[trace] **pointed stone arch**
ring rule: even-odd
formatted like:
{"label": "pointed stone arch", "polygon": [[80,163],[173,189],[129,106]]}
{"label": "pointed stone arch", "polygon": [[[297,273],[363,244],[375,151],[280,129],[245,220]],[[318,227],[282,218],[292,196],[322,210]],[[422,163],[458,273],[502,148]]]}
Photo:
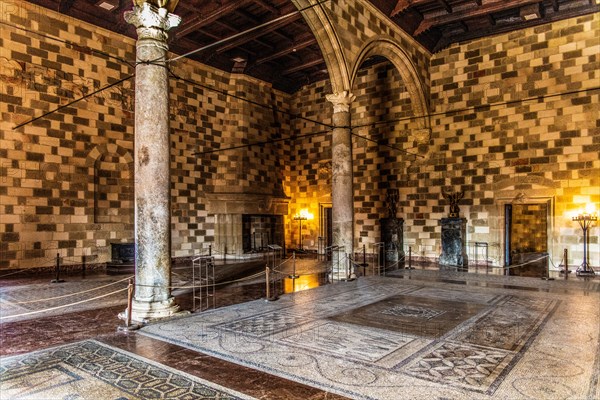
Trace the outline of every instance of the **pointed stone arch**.
{"label": "pointed stone arch", "polygon": [[333,93],[339,93],[351,89],[351,76],[349,67],[349,63],[339,37],[328,13],[326,8],[321,4],[317,4],[320,0],[292,0],[295,5],[301,12],[306,22],[315,36],[323,55],[328,70]]}
{"label": "pointed stone arch", "polygon": [[429,114],[429,110],[427,98],[427,91],[426,87],[421,80],[414,64],[407,53],[401,47],[399,43],[390,37],[377,37],[364,44],[354,63],[351,75],[351,83],[352,85],[362,63],[370,57],[378,55],[386,58],[397,68],[410,96],[414,115],[418,117],[423,117],[417,120],[421,129],[430,129]]}

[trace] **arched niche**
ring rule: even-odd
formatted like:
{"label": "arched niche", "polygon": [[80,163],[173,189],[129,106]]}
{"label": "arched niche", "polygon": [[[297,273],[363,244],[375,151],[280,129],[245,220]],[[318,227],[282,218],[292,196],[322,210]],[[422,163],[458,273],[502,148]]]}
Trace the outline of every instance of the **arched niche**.
{"label": "arched niche", "polygon": [[94,223],[109,223],[132,224],[134,220],[133,214],[134,202],[133,159],[128,151],[121,147],[113,144],[96,146],[89,154],[86,163],[93,176],[93,217]]}

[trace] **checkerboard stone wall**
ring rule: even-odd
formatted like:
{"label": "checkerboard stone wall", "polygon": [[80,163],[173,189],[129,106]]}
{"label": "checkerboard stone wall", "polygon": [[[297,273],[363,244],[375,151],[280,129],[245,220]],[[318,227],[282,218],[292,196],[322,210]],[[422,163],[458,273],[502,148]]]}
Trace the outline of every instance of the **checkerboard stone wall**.
{"label": "checkerboard stone wall", "polygon": [[[572,256],[570,264],[580,263],[582,258],[581,231],[568,214],[584,204],[594,203],[600,209],[600,111],[599,107],[600,41],[599,16],[595,15],[572,19],[455,45],[431,57],[431,136],[426,138],[419,130],[418,118],[408,118],[413,114],[400,77],[393,67],[379,65],[360,71],[351,92],[358,96],[351,109],[354,138],[355,232],[358,246],[379,241],[377,220],[385,214],[385,189],[392,186],[401,189],[398,216],[405,218],[405,246],[412,246],[413,254],[435,260],[440,254],[440,219],[447,216],[449,206],[441,195],[442,190],[467,192],[461,203],[461,216],[468,218],[469,253],[473,256],[473,242],[488,242],[490,260],[497,266],[502,265],[504,204],[519,201],[532,203],[550,201],[553,209],[549,229],[549,250],[556,265],[561,262],[563,248],[568,248]],[[317,203],[330,201],[330,171],[322,167],[330,158],[330,153],[320,151],[321,146],[306,140],[295,144],[291,151],[290,180],[298,182],[295,189],[290,185],[291,198],[301,200],[291,208],[316,208]],[[304,113],[326,116],[321,120],[327,124],[332,108],[323,98],[330,89],[325,82],[305,88],[294,96],[295,107]],[[600,265],[597,233],[591,233],[591,264]],[[292,128],[302,134],[317,131],[320,127],[295,120]],[[310,232],[313,238],[319,234],[315,221]],[[380,139],[377,145],[358,136]],[[389,144],[397,149],[386,148],[381,144]]]}
{"label": "checkerboard stone wall", "polygon": [[[468,240],[488,242],[495,264],[501,264],[503,241],[504,203],[550,201],[554,206],[550,229],[550,248],[555,264],[561,261],[563,248],[568,248],[572,254],[571,264],[581,262],[580,230],[570,219],[569,213],[582,205],[593,203],[600,209],[600,88],[600,16],[596,14],[539,26],[453,46],[435,55],[431,61],[432,146],[430,156],[434,170],[419,180],[419,186],[429,186],[429,193],[438,193],[441,186],[466,192],[461,211],[468,220]],[[598,235],[591,237],[594,261],[598,266]],[[435,198],[427,203],[432,207],[439,204]]]}
{"label": "checkerboard stone wall", "polygon": [[349,62],[354,63],[364,45],[375,38],[391,38],[398,43],[414,65],[424,87],[429,87],[429,78],[428,69],[430,53],[409,35],[393,23],[377,8],[367,1],[345,0],[333,0],[331,4],[330,20],[335,27],[338,38],[346,52],[345,56]]}
{"label": "checkerboard stone wall", "polygon": [[[0,114],[0,268],[27,268],[53,265],[57,252],[66,264],[80,264],[82,255],[97,255],[96,263],[110,260],[110,242],[133,242],[133,122],[134,94],[133,80],[128,80],[17,129],[13,126],[131,75],[135,56],[135,41],[21,1],[0,1],[1,17],[4,24],[0,32]],[[285,111],[289,108],[288,95],[274,91],[266,84],[247,77],[223,73],[188,60],[181,60],[171,65],[171,88],[172,248],[174,257],[188,257],[205,249],[214,239],[214,217],[206,211],[206,191],[282,194],[283,143],[278,142],[223,152],[207,152],[242,143],[265,142],[277,138],[289,129],[289,113],[273,112],[272,104]],[[235,96],[255,101],[268,107],[250,106]]]}
{"label": "checkerboard stone wall", "polygon": [[[379,219],[387,216],[385,202],[386,188],[399,188],[405,185],[398,178],[401,171],[416,158],[422,157],[420,145],[411,132],[420,127],[419,120],[412,118],[413,112],[410,99],[397,70],[389,61],[362,69],[356,77],[352,91],[356,98],[352,105],[353,156],[355,227],[356,245],[372,249],[372,244],[379,241]],[[288,191],[291,197],[290,212],[287,222],[290,240],[298,235],[298,224],[291,217],[301,209],[308,209],[315,217],[319,215],[319,204],[328,206],[331,202],[331,137],[330,130],[332,106],[324,96],[332,91],[327,82],[319,82],[296,93],[292,99],[293,111],[302,117],[320,121],[317,123],[298,118],[292,120],[292,131],[305,135],[316,134],[308,138],[299,137],[290,148]],[[304,247],[317,249],[317,237],[324,233],[320,231],[319,220],[303,222]]]}
{"label": "checkerboard stone wall", "polygon": [[[569,248],[576,262],[581,259],[581,229],[564,216],[580,203],[600,203],[599,129],[599,18],[596,14],[451,46],[432,57],[406,42],[405,47],[430,88],[432,132],[423,134],[421,121],[415,118],[399,72],[387,62],[360,71],[351,90],[357,97],[352,109],[356,226],[357,246],[379,242],[378,219],[385,216],[385,190],[390,187],[400,188],[399,216],[405,219],[405,242],[417,254],[432,259],[439,255],[440,235],[439,220],[449,211],[440,189],[466,191],[460,213],[468,219],[468,240],[489,242],[492,260],[501,265],[503,204],[514,201],[552,201],[551,249],[557,262],[563,247]],[[133,83],[131,79],[15,130],[15,125],[133,73],[134,41],[20,1],[0,1],[2,22],[30,29],[31,33],[6,25],[0,32],[0,268],[25,268],[51,264],[57,252],[77,263],[81,254],[98,254],[98,261],[108,261],[110,242],[133,241],[129,189],[132,185],[133,125]],[[291,196],[290,215],[285,222],[288,245],[297,238],[297,224],[290,216],[304,207],[318,217],[318,208],[331,202],[330,130],[332,107],[324,97],[333,91],[327,81],[315,83],[288,97],[251,78],[216,71],[187,60],[175,62],[171,84],[173,255],[181,258],[198,252],[214,241],[215,217],[207,212],[205,192],[236,192]],[[402,41],[402,35],[377,22],[376,12],[353,2],[334,2],[336,26],[350,29],[362,39],[341,34],[351,57],[371,34],[384,32]],[[303,224],[304,246],[315,248],[319,229],[318,218]],[[239,101],[238,96],[276,107],[290,114]],[[599,258],[597,231],[592,231],[592,257]],[[263,145],[213,152],[242,142]],[[120,206],[118,214],[102,214],[105,204]],[[266,144],[289,135],[291,140]]]}

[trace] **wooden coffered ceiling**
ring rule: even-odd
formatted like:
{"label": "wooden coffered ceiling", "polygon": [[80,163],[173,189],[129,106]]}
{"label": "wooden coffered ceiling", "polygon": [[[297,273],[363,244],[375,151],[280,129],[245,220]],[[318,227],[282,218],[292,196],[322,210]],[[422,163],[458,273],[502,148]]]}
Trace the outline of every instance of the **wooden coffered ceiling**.
{"label": "wooden coffered ceiling", "polygon": [[[188,57],[222,70],[246,74],[272,83],[275,88],[291,93],[303,85],[327,78],[327,69],[315,37],[290,0],[180,0],[175,13],[182,17],[182,24],[169,33],[171,51],[181,54],[204,48]],[[599,0],[369,0],[396,24],[432,52],[436,52],[454,43],[600,11]],[[123,12],[132,8],[132,0],[27,0],[33,3],[134,38],[136,30],[124,21]]]}

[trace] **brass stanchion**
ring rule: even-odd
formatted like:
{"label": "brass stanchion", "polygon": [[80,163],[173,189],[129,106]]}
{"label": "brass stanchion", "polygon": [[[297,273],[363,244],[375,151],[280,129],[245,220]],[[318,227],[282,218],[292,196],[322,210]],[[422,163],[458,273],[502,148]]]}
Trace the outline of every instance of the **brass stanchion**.
{"label": "brass stanchion", "polygon": [[132,325],[131,321],[132,309],[132,302],[134,290],[134,282],[133,278],[130,278],[128,284],[128,295],[127,308],[125,318],[125,326],[118,326],[117,330],[122,332],[126,332],[139,329],[141,327],[138,325]]}
{"label": "brass stanchion", "polygon": [[266,301],[274,301],[278,299],[278,298],[277,294],[273,293],[271,293],[271,275],[270,273],[271,271],[268,265],[265,270],[266,274]]}

